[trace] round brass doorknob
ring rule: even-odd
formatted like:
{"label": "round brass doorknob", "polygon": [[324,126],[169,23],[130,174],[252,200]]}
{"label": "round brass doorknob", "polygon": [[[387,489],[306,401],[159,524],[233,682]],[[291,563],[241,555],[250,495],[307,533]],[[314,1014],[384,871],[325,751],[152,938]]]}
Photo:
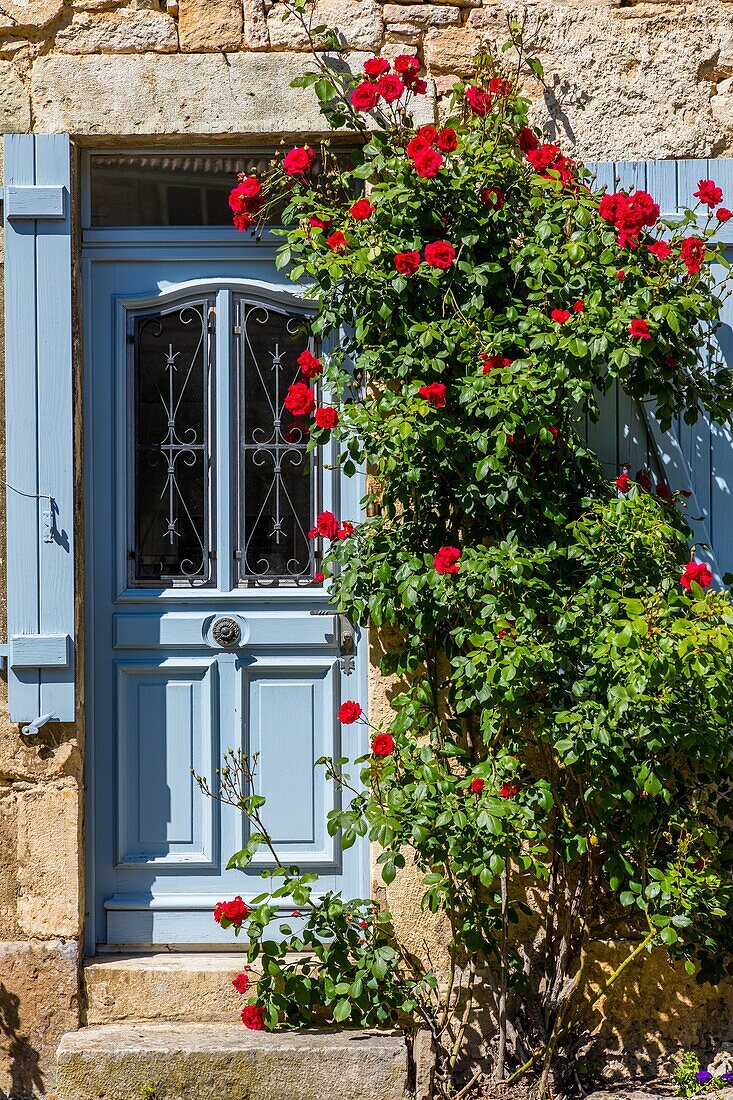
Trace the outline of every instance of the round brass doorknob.
{"label": "round brass doorknob", "polygon": [[212,629],[212,637],[217,644],[224,647],[229,647],[237,645],[241,639],[241,629],[239,623],[233,618],[225,616],[217,619],[214,623]]}

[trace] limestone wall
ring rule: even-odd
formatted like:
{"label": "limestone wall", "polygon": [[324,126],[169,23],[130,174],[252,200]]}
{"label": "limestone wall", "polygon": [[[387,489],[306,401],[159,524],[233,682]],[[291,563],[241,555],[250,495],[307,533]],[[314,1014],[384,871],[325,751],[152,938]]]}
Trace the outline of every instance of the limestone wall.
{"label": "limestone wall", "polygon": [[[339,30],[346,45],[354,51],[418,51],[442,94],[457,76],[468,72],[478,44],[504,41],[506,14],[527,8],[548,77],[546,88],[531,88],[538,116],[580,156],[607,159],[725,155],[733,144],[733,3],[729,0],[518,0],[444,0],[440,2],[361,0],[319,0],[317,19]],[[283,20],[281,4],[266,0],[4,0],[0,4],[0,124],[4,131],[70,131],[79,135],[144,134],[242,134],[244,119],[251,132],[260,130],[262,88],[278,100],[277,118],[284,131],[297,124],[287,80],[307,42],[294,20]]]}
{"label": "limestone wall", "polygon": [[[0,0],[0,132],[69,132],[84,144],[149,141],[317,131],[321,122],[314,102],[288,85],[304,62],[305,37],[273,0]],[[733,154],[733,0],[395,0],[318,0],[317,19],[338,30],[357,65],[372,51],[419,53],[440,97],[458,76],[467,74],[478,45],[504,41],[506,15],[527,7],[538,51],[547,69],[547,85],[529,87],[537,117],[575,156],[604,159],[723,156]],[[51,1058],[59,1033],[75,1026],[79,1018],[78,963],[83,916],[82,761],[79,730],[46,726],[37,740],[27,740],[6,720],[0,683],[0,1099],[52,1091]],[[657,1027],[660,1050],[690,1033],[691,1008],[684,1028],[656,1024],[656,1006],[665,1004],[664,983],[654,978],[654,1002],[633,993],[634,1004],[655,1006],[635,1013],[637,1037]],[[416,919],[417,883],[401,881],[389,897],[403,928],[428,935],[436,948],[444,931]],[[384,686],[375,674],[371,686],[373,714],[385,708]],[[729,1000],[715,1008],[717,1030],[730,1026]],[[674,1002],[697,1003],[688,984]],[[708,1025],[698,1015],[695,1036],[702,1037]],[[6,635],[0,606],[0,636]]]}

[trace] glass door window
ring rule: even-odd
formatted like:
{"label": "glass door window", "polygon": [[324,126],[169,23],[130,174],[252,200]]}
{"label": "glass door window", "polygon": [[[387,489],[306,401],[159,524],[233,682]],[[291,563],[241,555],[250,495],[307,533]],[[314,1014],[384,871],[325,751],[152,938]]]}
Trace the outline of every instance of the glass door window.
{"label": "glass door window", "polygon": [[[128,583],[129,587],[196,588],[217,585],[217,556],[225,552],[234,559],[233,587],[312,585],[317,566],[315,544],[307,537],[321,506],[319,452],[308,452],[308,418],[296,418],[283,406],[289,386],[301,379],[297,358],[312,343],[305,315],[239,295],[233,295],[231,333],[216,342],[216,294],[194,298],[162,309],[131,312],[128,319],[129,485]],[[228,358],[232,399],[218,422],[226,437],[215,440],[216,348]],[[216,508],[230,512],[231,546],[216,546]],[[223,500],[216,489],[222,462],[230,466],[231,499]]]}

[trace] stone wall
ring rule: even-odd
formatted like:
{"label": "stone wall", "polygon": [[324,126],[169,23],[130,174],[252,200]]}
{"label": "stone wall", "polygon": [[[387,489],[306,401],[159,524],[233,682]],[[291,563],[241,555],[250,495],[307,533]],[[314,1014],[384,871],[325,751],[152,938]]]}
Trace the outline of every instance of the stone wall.
{"label": "stone wall", "polygon": [[[0,0],[0,132],[69,132],[85,144],[318,131],[321,123],[315,102],[288,86],[304,63],[305,35],[273,0]],[[603,159],[724,156],[733,153],[733,0],[362,0],[318,0],[317,20],[338,30],[356,66],[372,51],[418,53],[442,97],[456,77],[468,74],[477,47],[505,40],[506,15],[528,9],[531,33],[547,73],[546,84],[529,86],[536,117],[575,156]],[[82,764],[78,729],[48,726],[32,742],[0,716],[0,1100],[52,1090],[51,1057],[59,1034],[79,1021],[78,966],[83,915]],[[707,1027],[691,986],[674,977],[674,1003],[686,1005],[685,1024],[659,1022],[671,1002],[657,970],[651,997],[633,989],[627,999],[638,1011],[616,1013],[616,1019],[635,1020],[631,1043],[657,1032],[654,1043],[662,1050],[692,1034],[703,1038]],[[417,934],[418,884],[407,876],[390,893],[401,927]],[[709,1002],[718,1030],[730,1028],[730,997]],[[371,687],[373,713],[385,708],[385,686],[375,674]],[[438,948],[445,931],[420,917],[419,930]]]}
{"label": "stone wall", "polygon": [[[503,41],[507,14],[527,8],[535,46],[547,69],[546,87],[530,87],[538,119],[581,157],[608,159],[725,155],[733,145],[733,3],[729,0],[516,0],[443,0],[439,2],[362,0],[318,0],[316,19],[338,29],[346,46],[352,51],[418,51],[441,93],[470,68],[477,46]],[[2,0],[0,7],[0,123],[4,131],[70,131],[79,135],[138,134],[240,134],[243,119],[257,132],[258,92],[264,86],[282,108],[275,115],[283,130],[293,127],[288,76],[300,63],[307,39],[295,20],[284,20],[281,4],[267,0]]]}

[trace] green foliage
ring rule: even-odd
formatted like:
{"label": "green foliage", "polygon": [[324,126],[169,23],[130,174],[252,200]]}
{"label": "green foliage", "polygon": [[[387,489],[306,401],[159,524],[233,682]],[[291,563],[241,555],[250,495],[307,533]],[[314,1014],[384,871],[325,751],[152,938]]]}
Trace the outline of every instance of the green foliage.
{"label": "green foliage", "polygon": [[[648,223],[627,246],[599,211],[602,196],[587,169],[561,158],[549,169],[534,168],[519,146],[529,107],[515,85],[484,114],[472,114],[458,85],[448,121],[458,138],[434,177],[422,178],[404,147],[416,133],[410,117],[391,108],[346,168],[333,161],[317,182],[273,173],[267,187],[289,195],[281,263],[294,280],[305,280],[320,309],[312,333],[329,344],[323,385],[337,400],[344,471],[352,475],[366,463],[374,475],[367,520],[326,549],[325,568],[338,610],[385,632],[382,671],[402,681],[383,732],[394,738],[394,752],[357,759],[360,783],[352,787],[340,761],[326,761],[329,776],[350,795],[329,817],[329,830],[349,844],[362,835],[379,844],[382,880],[392,884],[409,856],[423,876],[423,906],[446,917],[451,930],[451,972],[442,1004],[423,995],[436,984],[427,958],[409,975],[417,990],[404,997],[405,963],[393,954],[395,985],[386,984],[383,1009],[394,1019],[413,999],[436,1039],[446,1080],[456,1067],[466,1032],[448,1021],[470,1005],[475,970],[484,966],[495,1007],[507,1003],[513,1029],[502,1022],[494,1072],[503,1077],[505,1055],[523,1070],[543,1065],[543,1088],[553,1059],[596,999],[584,986],[581,964],[592,940],[628,936],[647,947],[661,946],[702,981],[733,973],[733,757],[733,610],[728,593],[679,584],[691,550],[683,496],[647,489],[641,476],[620,494],[584,441],[580,425],[614,384],[652,407],[664,429],[679,415],[692,424],[703,409],[722,422],[733,412],[731,374],[713,352],[721,301],[711,264],[725,265],[710,216],[701,228],[697,211]],[[331,1011],[370,962],[359,960],[345,927],[357,912],[330,896],[339,920],[314,907],[312,935],[291,938],[329,967]],[[262,991],[271,1022],[315,1001],[282,966],[284,947],[270,948],[274,983]],[[300,83],[314,83],[321,102],[337,104],[337,123],[365,127],[348,102],[355,81],[324,62]],[[442,268],[425,262],[425,246],[449,240],[456,258]],[[705,242],[699,272],[682,262],[683,241],[692,234]],[[445,545],[461,551],[457,572],[439,574],[433,556]],[[363,187],[375,209],[364,221],[350,214],[350,204]],[[415,250],[422,260],[413,275],[397,272],[394,255]],[[507,76],[485,56],[478,61],[478,84]],[[345,234],[346,249],[334,249],[313,215]],[[346,975],[339,979],[320,937],[332,936]],[[436,381],[445,387],[445,404],[433,405],[419,389]],[[541,920],[530,901],[538,881],[547,885]],[[672,252],[661,260],[647,247],[664,237]],[[311,448],[326,444],[332,432],[312,427]],[[375,1018],[352,998],[349,1020]],[[650,339],[634,336],[633,321],[646,323]],[[499,188],[504,202],[486,201],[485,189]],[[453,982],[458,971],[469,974],[459,995]],[[363,375],[356,400],[352,363]],[[522,47],[515,26],[510,47]]]}

